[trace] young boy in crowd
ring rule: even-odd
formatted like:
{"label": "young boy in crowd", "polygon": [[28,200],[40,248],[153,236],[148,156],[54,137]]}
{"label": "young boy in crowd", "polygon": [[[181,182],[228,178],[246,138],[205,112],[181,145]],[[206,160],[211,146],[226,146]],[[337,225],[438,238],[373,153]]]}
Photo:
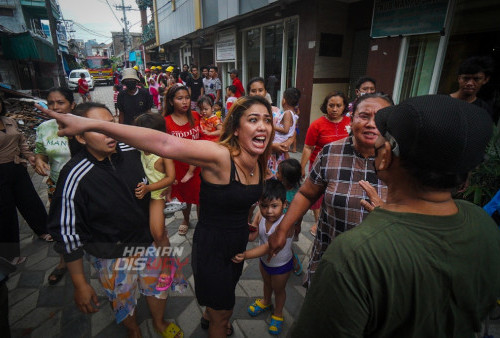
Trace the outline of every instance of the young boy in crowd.
{"label": "young boy in crowd", "polygon": [[236,91],[236,87],[233,85],[231,85],[226,87],[226,112],[228,112],[232,105],[237,99],[236,94],[235,96]]}
{"label": "young boy in crowd", "polygon": [[225,114],[223,112],[222,108],[222,104],[219,100],[219,102],[215,102],[213,106],[213,110],[215,115],[222,121],[223,118]]}
{"label": "young boy in crowd", "polygon": [[83,102],[91,101],[90,90],[88,82],[87,83],[85,75],[84,73],[80,73],[80,78],[78,81],[78,91],[81,97]]}
{"label": "young boy in crowd", "polygon": [[[261,258],[259,267],[264,283],[263,291],[264,295],[264,299],[257,299],[253,304],[248,307],[248,312],[252,317],[256,316],[265,311],[271,309],[272,301],[272,293],[274,293],[275,299],[275,303],[274,312],[271,316],[271,321],[269,327],[269,334],[278,335],[282,331],[284,319],[283,316],[283,310],[286,298],[286,294],[285,287],[293,267],[293,257],[292,246],[293,228],[288,237],[284,248],[275,256],[269,262]],[[258,231],[250,232],[249,241],[253,241],[259,236],[260,242],[259,246],[236,255],[232,260],[236,263],[240,263],[244,260],[266,256],[269,250],[268,238],[275,230],[283,218],[284,214],[284,210],[287,204],[285,187],[279,180],[267,180],[265,184],[263,193],[259,201],[259,205],[261,218],[259,224]]]}

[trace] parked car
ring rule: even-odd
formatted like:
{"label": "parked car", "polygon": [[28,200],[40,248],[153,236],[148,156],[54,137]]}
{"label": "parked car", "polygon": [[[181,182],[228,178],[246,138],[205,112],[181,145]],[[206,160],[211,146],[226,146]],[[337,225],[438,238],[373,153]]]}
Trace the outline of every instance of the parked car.
{"label": "parked car", "polygon": [[93,77],[92,77],[87,69],[77,69],[71,71],[68,78],[68,86],[70,90],[74,90],[77,91],[78,89],[78,81],[80,78],[80,74],[83,73],[85,74],[85,78],[88,83],[90,91],[94,89],[94,82]]}

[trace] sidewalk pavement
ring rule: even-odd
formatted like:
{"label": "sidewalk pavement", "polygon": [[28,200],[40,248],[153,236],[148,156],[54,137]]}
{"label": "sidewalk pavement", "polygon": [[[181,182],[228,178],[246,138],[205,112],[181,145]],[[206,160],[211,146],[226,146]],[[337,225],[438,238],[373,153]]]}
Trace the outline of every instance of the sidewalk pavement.
{"label": "sidewalk pavement", "polygon": [[[28,257],[27,261],[19,266],[17,271],[11,275],[7,283],[9,291],[9,318],[13,337],[126,337],[126,331],[124,327],[115,323],[113,314],[94,270],[85,259],[84,269],[98,295],[101,304],[98,312],[91,315],[82,314],[74,304],[73,297],[74,288],[68,274],[55,286],[49,286],[47,280],[50,273],[58,263],[60,257],[53,249],[53,245],[33,237],[33,233],[20,215],[21,225],[21,254]],[[262,296],[263,284],[258,265],[258,259],[244,262],[244,271],[236,289],[236,303],[231,320],[234,328],[234,337],[262,337],[271,336],[268,332],[270,317],[269,312],[253,318],[248,315],[247,308],[257,298]],[[198,304],[194,295],[194,281],[189,263],[181,270],[190,284],[184,293],[169,291],[165,314],[166,320],[176,322],[183,330],[186,337],[208,337],[207,332],[201,329],[199,324],[203,309]],[[284,329],[280,336],[285,337],[298,314],[305,295],[305,288],[301,286],[303,276],[297,276],[292,273],[287,286],[287,298],[284,313],[285,320]],[[171,245],[184,248],[180,261],[190,260],[192,241],[196,220],[196,211],[191,213],[191,223],[187,236],[179,236],[176,231],[182,220],[182,212],[177,212],[175,217],[166,219]],[[309,212],[304,218],[298,242],[294,243],[294,251],[306,267],[313,240],[309,230],[313,222],[313,215]],[[144,297],[140,297],[136,308],[138,322],[144,337],[157,337],[152,325],[151,317]],[[35,173],[31,170],[32,180],[42,200],[48,207],[45,179]],[[249,248],[258,244],[249,242]],[[301,155],[297,152],[294,157]]]}

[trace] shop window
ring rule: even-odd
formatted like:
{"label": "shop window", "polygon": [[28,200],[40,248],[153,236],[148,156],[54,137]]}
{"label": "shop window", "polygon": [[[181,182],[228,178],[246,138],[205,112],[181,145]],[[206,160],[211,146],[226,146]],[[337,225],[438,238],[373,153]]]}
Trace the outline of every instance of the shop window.
{"label": "shop window", "polygon": [[246,36],[246,77],[247,81],[254,77],[260,76],[260,29],[256,28],[245,32]]}
{"label": "shop window", "polygon": [[399,100],[401,102],[408,98],[427,94],[430,92],[431,82],[437,55],[440,38],[438,34],[434,34],[430,35],[409,36],[408,49],[405,66],[404,67],[403,78]]}
{"label": "shop window", "polygon": [[297,20],[293,20],[288,22],[286,28],[287,38],[286,45],[287,50],[286,75],[286,80],[285,84],[286,88],[295,87],[296,73],[297,47],[297,42],[298,24]]}
{"label": "shop window", "polygon": [[272,99],[273,105],[279,106],[280,104],[277,99],[281,91],[281,78],[282,62],[283,40],[283,23],[265,26],[265,55],[264,78],[266,81],[266,88]]}
{"label": "shop window", "polygon": [[336,57],[341,57],[342,55],[343,35],[325,33],[321,33],[320,39],[319,56]]}

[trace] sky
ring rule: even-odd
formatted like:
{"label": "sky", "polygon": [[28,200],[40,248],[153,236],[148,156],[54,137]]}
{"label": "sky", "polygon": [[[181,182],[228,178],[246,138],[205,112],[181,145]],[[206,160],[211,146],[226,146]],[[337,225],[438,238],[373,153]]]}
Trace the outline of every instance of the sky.
{"label": "sky", "polygon": [[[115,9],[115,5],[121,5],[122,0],[58,0],[61,9],[62,15],[65,20],[72,20],[76,23],[73,26],[75,32],[72,33],[75,39],[82,39],[85,41],[93,39],[100,43],[107,43],[111,42],[111,31],[120,31],[124,28],[121,20],[123,17],[123,11]],[[126,12],[127,18],[129,22],[129,30],[132,32],[142,32],[140,20],[140,13],[135,0],[124,0],[125,6],[131,6],[132,10]]]}

